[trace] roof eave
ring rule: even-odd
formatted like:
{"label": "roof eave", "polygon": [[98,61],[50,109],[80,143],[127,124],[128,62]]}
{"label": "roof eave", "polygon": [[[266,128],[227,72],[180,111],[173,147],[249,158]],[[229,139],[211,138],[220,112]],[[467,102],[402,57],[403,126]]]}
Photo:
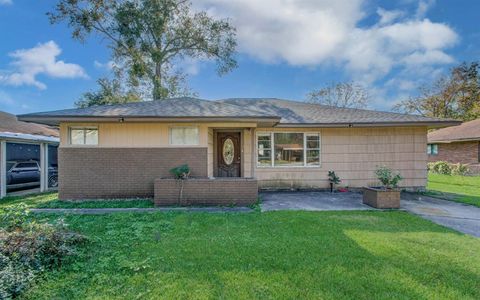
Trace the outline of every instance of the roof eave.
{"label": "roof eave", "polygon": [[438,128],[454,126],[462,123],[458,121],[417,121],[415,122],[360,122],[338,123],[279,123],[276,127],[290,128],[307,127],[305,128],[312,127],[338,128],[365,127],[419,127]]}
{"label": "roof eave", "polygon": [[452,139],[434,140],[428,140],[428,143],[443,143],[448,144],[446,143],[463,142],[471,142],[480,141],[480,137],[473,137],[471,138],[464,138]]}
{"label": "roof eave", "polygon": [[19,115],[18,119],[22,121],[57,126],[62,122],[86,122],[84,123],[93,122],[173,122],[171,123],[180,122],[224,122],[229,121],[241,123],[257,123],[266,124],[272,127],[280,121],[280,117],[270,116],[263,116],[259,117],[253,116],[244,116],[230,117],[226,116],[206,117],[187,116],[169,117],[164,117],[160,116],[156,117],[146,116],[125,116],[121,115],[115,116],[58,116],[50,115],[46,116],[32,115]]}

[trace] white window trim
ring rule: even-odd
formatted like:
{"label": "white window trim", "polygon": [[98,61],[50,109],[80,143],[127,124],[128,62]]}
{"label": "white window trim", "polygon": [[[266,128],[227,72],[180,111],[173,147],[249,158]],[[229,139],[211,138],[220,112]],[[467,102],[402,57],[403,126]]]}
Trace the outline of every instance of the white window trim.
{"label": "white window trim", "polygon": [[[169,129],[169,145],[171,146],[180,147],[199,146],[200,144],[200,131],[198,126],[170,126]],[[185,128],[196,129],[197,131],[196,143],[190,144],[174,144],[172,140],[172,129],[183,129]]]}
{"label": "white window trim", "polygon": [[[263,168],[261,169],[270,168],[280,169],[283,168],[321,168],[322,164],[321,153],[322,155],[321,146],[321,132],[290,132],[276,131],[266,132],[256,132],[255,145],[255,160],[256,168]],[[292,133],[303,134],[303,153],[304,155],[303,166],[290,166],[286,165],[280,166],[275,166],[274,164],[275,152],[274,133]],[[258,164],[258,136],[270,136],[271,146],[271,166],[262,166]],[[307,160],[306,153],[307,149],[306,140],[307,135],[311,135],[315,136],[318,135],[319,141],[319,165],[307,165]],[[317,149],[309,148],[312,150],[316,150]]]}
{"label": "white window trim", "polygon": [[[97,147],[99,144],[100,138],[100,134],[98,126],[69,126],[68,129],[68,144],[69,146],[78,147]],[[71,132],[73,129],[76,130],[96,130],[97,132],[97,143],[95,144],[73,144],[72,141],[71,136]],[[85,140],[85,135],[84,138]]]}

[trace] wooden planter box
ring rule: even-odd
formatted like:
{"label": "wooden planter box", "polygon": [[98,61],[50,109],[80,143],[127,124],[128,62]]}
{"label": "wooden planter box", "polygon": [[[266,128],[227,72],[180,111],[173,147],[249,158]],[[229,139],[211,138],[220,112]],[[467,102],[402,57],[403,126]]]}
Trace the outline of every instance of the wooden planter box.
{"label": "wooden planter box", "polygon": [[400,190],[394,189],[389,189],[385,190],[376,188],[364,187],[363,190],[363,203],[375,208],[384,209],[396,209],[400,208]]}

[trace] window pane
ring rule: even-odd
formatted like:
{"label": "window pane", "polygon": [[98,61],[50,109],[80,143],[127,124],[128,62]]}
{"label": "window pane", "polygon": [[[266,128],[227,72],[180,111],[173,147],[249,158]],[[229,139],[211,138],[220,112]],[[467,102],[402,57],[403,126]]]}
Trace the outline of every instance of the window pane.
{"label": "window pane", "polygon": [[82,129],[71,129],[70,134],[71,132],[70,140],[72,145],[80,145],[84,144],[84,130]]}
{"label": "window pane", "polygon": [[97,145],[98,143],[98,130],[96,129],[85,129],[85,144],[88,145]]}
{"label": "window pane", "polygon": [[258,148],[261,149],[271,149],[271,137],[269,136],[258,136]]}
{"label": "window pane", "polygon": [[318,150],[307,150],[307,165],[311,166],[316,165],[320,165],[319,152]]}
{"label": "window pane", "polygon": [[275,166],[303,166],[304,161],[303,152],[303,133],[274,133],[275,161]]}
{"label": "window pane", "polygon": [[258,160],[257,165],[260,166],[271,166],[271,150],[259,150],[258,153]]}
{"label": "window pane", "polygon": [[184,127],[185,137],[184,141],[186,145],[197,145],[198,143],[198,128],[185,128]]}
{"label": "window pane", "polygon": [[198,128],[191,128],[187,127],[181,128],[183,127],[180,127],[176,128],[171,128],[170,133],[170,141],[172,145],[197,145],[199,142]]}
{"label": "window pane", "polygon": [[438,154],[438,146],[439,145],[435,144],[433,145],[432,146],[432,153],[436,155]]}
{"label": "window pane", "polygon": [[319,135],[307,135],[306,139],[307,141],[307,149],[318,149],[320,148]]}

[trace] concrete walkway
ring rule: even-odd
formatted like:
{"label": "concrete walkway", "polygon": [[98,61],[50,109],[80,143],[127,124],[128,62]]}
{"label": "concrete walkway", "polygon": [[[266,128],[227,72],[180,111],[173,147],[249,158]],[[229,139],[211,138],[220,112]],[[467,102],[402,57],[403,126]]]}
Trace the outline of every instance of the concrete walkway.
{"label": "concrete walkway", "polygon": [[424,196],[420,196],[409,194],[404,194],[402,200],[401,207],[412,213],[432,221],[436,223],[473,236],[480,237],[480,208],[470,205]]}
{"label": "concrete walkway", "polygon": [[341,193],[317,192],[267,192],[259,194],[262,200],[261,209],[263,211],[288,210],[326,211],[335,210],[372,210],[375,209],[362,203],[362,194],[353,192]]}
{"label": "concrete walkway", "polygon": [[156,208],[76,208],[72,209],[62,208],[46,208],[30,209],[31,212],[36,213],[50,213],[73,214],[106,214],[126,212],[138,213],[153,212],[168,212],[172,211],[191,212],[225,213],[228,212],[240,212],[244,213],[253,212],[253,209],[246,207],[160,207]]}

